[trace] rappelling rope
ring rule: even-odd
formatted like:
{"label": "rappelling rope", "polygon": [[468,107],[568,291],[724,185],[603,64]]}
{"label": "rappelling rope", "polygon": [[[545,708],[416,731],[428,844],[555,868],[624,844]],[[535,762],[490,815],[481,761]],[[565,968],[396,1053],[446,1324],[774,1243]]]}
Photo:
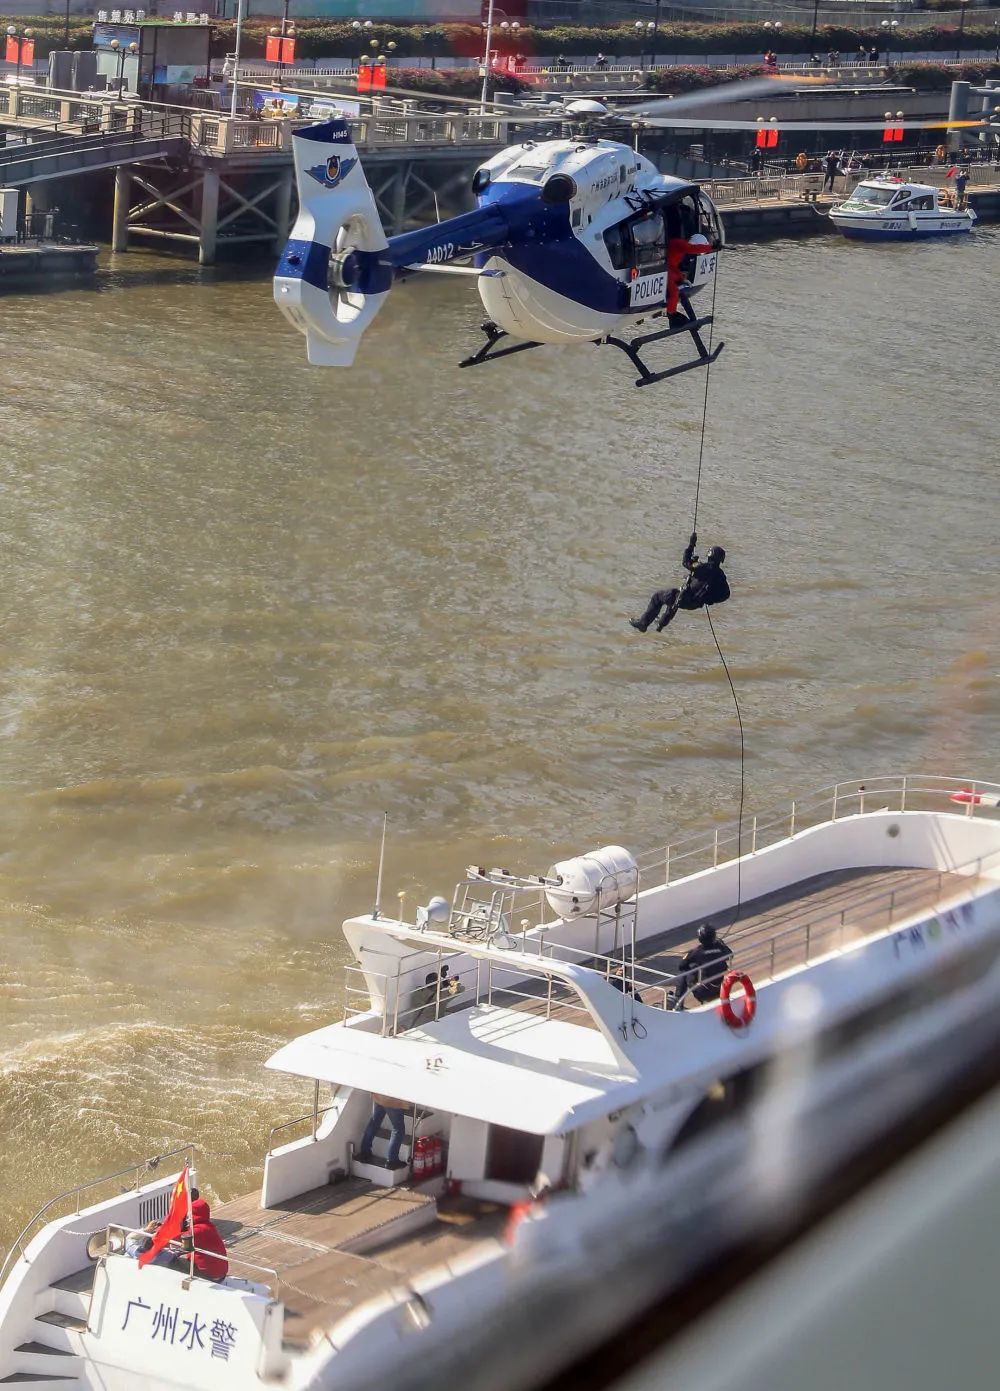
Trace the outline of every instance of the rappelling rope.
{"label": "rappelling rope", "polygon": [[[696,485],[691,532],[696,532],[706,432],[709,389],[712,363],[709,359],[705,369],[705,382]],[[713,277],[713,290],[710,316],[708,353],[710,358],[714,337],[715,311],[718,277],[719,255],[716,251],[716,267]]]}
{"label": "rappelling rope", "polygon": [[[745,787],[745,739],[741,712],[737,694],[728,666],[712,622],[710,608],[706,606],[705,611],[718,654],[731,691],[739,727],[740,743],[740,785],[737,848],[737,892],[734,913],[728,927],[732,927],[738,920],[741,912],[741,877],[742,827]],[[709,360],[705,370],[705,382],[695,495],[691,532],[696,534],[707,424],[707,417],[711,364]],[[709,330],[709,358],[711,355],[714,333],[719,258],[717,253],[714,277]]]}
{"label": "rappelling rope", "polygon": [[711,617],[710,608],[706,606],[705,611],[715,645],[731,691],[739,727],[740,745],[740,781],[737,846],[737,888],[735,909],[728,928],[732,928],[739,919],[741,911],[741,867],[742,845],[742,823],[744,807],[745,779],[745,739],[741,711],[736,690]]}

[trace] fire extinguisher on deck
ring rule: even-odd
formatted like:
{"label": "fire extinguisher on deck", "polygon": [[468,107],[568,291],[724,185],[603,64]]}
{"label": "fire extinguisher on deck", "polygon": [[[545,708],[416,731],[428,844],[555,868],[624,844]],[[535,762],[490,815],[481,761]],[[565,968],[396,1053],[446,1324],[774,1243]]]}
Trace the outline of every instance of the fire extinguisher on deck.
{"label": "fire extinguisher on deck", "polygon": [[422,1181],[427,1175],[427,1140],[421,1136],[416,1139],[413,1150],[412,1171],[414,1181]]}

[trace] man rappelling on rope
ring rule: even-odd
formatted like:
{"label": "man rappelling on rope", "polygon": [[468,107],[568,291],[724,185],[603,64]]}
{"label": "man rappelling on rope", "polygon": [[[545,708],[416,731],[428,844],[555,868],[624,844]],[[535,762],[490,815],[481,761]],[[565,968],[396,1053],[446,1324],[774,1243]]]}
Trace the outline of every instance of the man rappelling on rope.
{"label": "man rappelling on rope", "polygon": [[712,546],[703,562],[696,556],[697,533],[693,531],[682,558],[683,567],[689,571],[689,576],[682,589],[659,590],[653,594],[642,617],[628,619],[632,627],[644,633],[657,616],[656,631],[660,632],[670,623],[678,609],[692,610],[721,603],[730,598],[730,590],[722,565],[726,555],[725,550],[718,546]]}

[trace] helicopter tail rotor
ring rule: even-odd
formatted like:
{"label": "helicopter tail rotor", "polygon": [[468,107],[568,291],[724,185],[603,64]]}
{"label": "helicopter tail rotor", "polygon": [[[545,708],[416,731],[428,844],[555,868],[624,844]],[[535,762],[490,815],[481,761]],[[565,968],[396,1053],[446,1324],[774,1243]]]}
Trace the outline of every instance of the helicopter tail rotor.
{"label": "helicopter tail rotor", "polygon": [[337,118],[292,132],[299,213],[272,281],[275,301],[289,321],[306,336],[309,363],[331,366],[351,366],[362,336],[384,302],[392,281],[392,268],[386,256],[388,245],[373,195],[360,163],[347,120]]}

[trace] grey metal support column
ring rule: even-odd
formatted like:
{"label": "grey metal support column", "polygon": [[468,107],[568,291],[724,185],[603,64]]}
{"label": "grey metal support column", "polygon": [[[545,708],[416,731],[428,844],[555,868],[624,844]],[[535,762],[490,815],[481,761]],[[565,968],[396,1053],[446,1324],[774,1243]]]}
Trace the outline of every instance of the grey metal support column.
{"label": "grey metal support column", "polygon": [[413,166],[412,162],[400,160],[396,168],[395,177],[391,192],[391,210],[392,234],[396,235],[404,230],[406,219],[406,205],[408,189]]}
{"label": "grey metal support column", "polygon": [[[952,83],[948,119],[949,123],[961,121],[967,119],[971,83],[967,81],[956,81]],[[949,151],[956,152],[961,149],[962,141],[961,132],[949,130],[947,138],[947,146]]]}
{"label": "grey metal support column", "polygon": [[128,248],[128,220],[130,193],[130,173],[128,167],[120,165],[115,170],[113,221],[111,248],[113,252],[125,252]]}
{"label": "grey metal support column", "polygon": [[219,192],[220,177],[216,171],[209,169],[203,173],[199,238],[199,263],[203,265],[212,265],[215,261],[217,241]]}
{"label": "grey metal support column", "polygon": [[284,172],[274,196],[274,215],[275,227],[274,254],[280,255],[289,236],[291,224],[291,202],[294,183],[294,171],[291,167]]}

